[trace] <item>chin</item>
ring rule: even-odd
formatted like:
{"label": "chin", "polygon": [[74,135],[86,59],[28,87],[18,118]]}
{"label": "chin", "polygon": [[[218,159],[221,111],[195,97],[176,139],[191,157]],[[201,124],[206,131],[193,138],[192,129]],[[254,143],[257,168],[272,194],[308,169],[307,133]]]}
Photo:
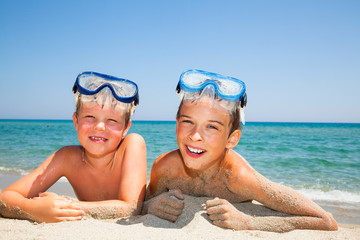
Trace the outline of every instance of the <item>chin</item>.
{"label": "chin", "polygon": [[186,168],[196,171],[198,171],[202,170],[202,168],[201,161],[198,159],[193,159],[190,158],[182,160],[184,161],[184,166],[185,164]]}

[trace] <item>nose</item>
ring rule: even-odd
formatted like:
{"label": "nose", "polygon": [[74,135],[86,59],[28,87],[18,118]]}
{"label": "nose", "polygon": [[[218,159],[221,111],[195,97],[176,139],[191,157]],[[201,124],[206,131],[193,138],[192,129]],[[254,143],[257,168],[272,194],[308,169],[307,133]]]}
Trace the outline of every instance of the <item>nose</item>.
{"label": "nose", "polygon": [[104,131],[105,129],[105,123],[102,121],[98,121],[95,125],[94,129],[98,131]]}
{"label": "nose", "polygon": [[190,139],[193,141],[201,141],[202,139],[201,135],[198,130],[196,130],[190,135]]}

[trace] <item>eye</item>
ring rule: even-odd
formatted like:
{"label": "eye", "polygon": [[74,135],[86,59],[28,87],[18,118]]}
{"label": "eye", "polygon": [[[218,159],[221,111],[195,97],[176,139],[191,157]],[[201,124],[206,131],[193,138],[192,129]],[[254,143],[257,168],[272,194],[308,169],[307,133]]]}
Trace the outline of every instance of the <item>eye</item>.
{"label": "eye", "polygon": [[189,124],[191,124],[194,123],[190,120],[185,119],[185,120],[180,121],[183,123]]}
{"label": "eye", "polygon": [[115,123],[119,122],[115,119],[109,119],[108,121]]}
{"label": "eye", "polygon": [[211,129],[218,130],[219,128],[217,126],[213,125],[209,125],[208,128]]}

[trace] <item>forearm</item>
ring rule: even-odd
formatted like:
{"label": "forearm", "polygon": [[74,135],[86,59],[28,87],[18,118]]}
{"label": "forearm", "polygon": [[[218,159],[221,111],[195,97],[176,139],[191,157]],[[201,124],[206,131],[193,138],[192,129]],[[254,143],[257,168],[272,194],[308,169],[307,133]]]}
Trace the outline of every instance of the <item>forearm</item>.
{"label": "forearm", "polygon": [[100,219],[117,218],[131,216],[140,214],[142,203],[141,201],[135,201],[131,203],[119,200],[106,200],[108,201],[88,202],[84,201],[76,202],[76,205],[80,207],[85,213],[85,216],[89,216],[93,218]]}
{"label": "forearm", "polygon": [[322,230],[337,230],[337,224],[330,214],[328,214],[322,218],[305,216],[281,216],[277,217],[273,216],[265,217],[251,217],[249,222],[250,226],[249,228],[253,230],[257,230],[275,232],[286,232],[291,231],[297,229]]}
{"label": "forearm", "polygon": [[32,208],[31,199],[24,198],[23,196],[18,193],[9,191],[4,191],[0,196],[0,212],[2,216],[9,218],[35,220],[35,219],[31,213]]}

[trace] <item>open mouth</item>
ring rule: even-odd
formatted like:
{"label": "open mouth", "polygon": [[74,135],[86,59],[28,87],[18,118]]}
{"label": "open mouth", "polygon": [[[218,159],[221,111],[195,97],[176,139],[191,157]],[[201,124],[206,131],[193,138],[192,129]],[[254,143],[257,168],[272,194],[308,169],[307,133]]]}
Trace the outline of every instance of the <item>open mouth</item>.
{"label": "open mouth", "polygon": [[106,138],[98,137],[89,137],[91,141],[96,142],[105,142],[108,140]]}
{"label": "open mouth", "polygon": [[186,146],[186,149],[189,155],[193,157],[199,157],[207,151],[201,149],[188,146]]}

